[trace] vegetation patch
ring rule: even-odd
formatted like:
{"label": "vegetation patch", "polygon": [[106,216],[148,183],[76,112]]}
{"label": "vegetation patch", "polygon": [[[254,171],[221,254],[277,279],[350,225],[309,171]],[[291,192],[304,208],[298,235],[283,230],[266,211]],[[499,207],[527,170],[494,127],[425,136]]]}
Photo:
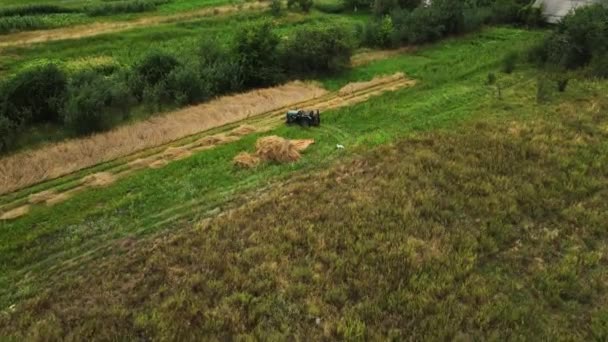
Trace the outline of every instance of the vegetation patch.
{"label": "vegetation patch", "polygon": [[[196,340],[212,338],[235,338],[390,339],[485,339],[495,336],[530,339],[605,339],[608,273],[605,186],[608,177],[606,148],[608,103],[604,97],[578,94],[537,109],[534,101],[518,102],[518,114],[508,109],[508,103],[493,99],[480,109],[479,118],[455,128],[415,134],[387,146],[359,149],[357,154],[322,171],[291,176],[291,181],[261,195],[223,216],[194,224],[175,223],[169,233],[142,241],[126,238],[113,243],[113,252],[73,276],[66,277],[0,317],[3,334],[17,338],[45,335],[60,339],[84,337],[103,330],[105,338],[141,338],[179,340]],[[520,98],[521,90],[514,90],[509,99]],[[579,91],[593,89],[588,82]],[[534,115],[521,117],[521,111]]]}

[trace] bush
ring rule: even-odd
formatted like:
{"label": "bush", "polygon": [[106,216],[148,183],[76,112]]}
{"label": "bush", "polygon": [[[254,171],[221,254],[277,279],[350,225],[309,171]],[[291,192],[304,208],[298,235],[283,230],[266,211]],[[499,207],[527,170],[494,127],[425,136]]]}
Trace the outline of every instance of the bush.
{"label": "bush", "polygon": [[93,72],[84,72],[75,76],[70,83],[68,90],[68,95],[63,114],[64,120],[67,126],[74,130],[78,134],[87,134],[107,129],[124,119],[132,103],[128,89],[125,83],[101,75]]}
{"label": "bush", "polygon": [[313,0],[288,0],[287,2],[287,6],[289,9],[293,9],[296,5],[304,12],[308,13],[312,7],[313,5]]}
{"label": "bush", "polygon": [[376,16],[383,16],[388,14],[399,7],[399,5],[398,0],[375,0],[373,3],[373,11]]}
{"label": "bush", "polygon": [[282,1],[280,0],[272,0],[270,6],[270,8],[271,14],[278,17],[279,16],[282,14]]}
{"label": "bush", "polygon": [[510,74],[514,71],[519,58],[519,55],[515,52],[511,52],[506,55],[503,59],[502,64],[502,71],[505,73]]}
{"label": "bush", "polygon": [[0,152],[7,151],[11,144],[16,130],[16,125],[8,118],[0,114]]}
{"label": "bush", "polygon": [[368,21],[363,31],[363,36],[362,40],[364,45],[371,47],[378,47],[385,48],[393,46],[392,38],[394,34],[394,27],[390,16],[385,16],[379,20],[372,20]]}
{"label": "bush", "polygon": [[557,28],[543,43],[532,50],[530,56],[541,64],[549,64],[551,68],[576,69],[594,64],[590,69],[599,76],[606,74],[602,72],[602,60],[608,48],[608,6],[597,4],[579,8],[564,18],[559,24]]}
{"label": "bush", "polygon": [[58,67],[53,64],[48,64],[27,70],[19,74],[5,84],[2,90],[2,115],[19,124],[34,122],[39,122],[60,121],[60,109],[63,105],[64,100],[67,87],[67,81],[66,76]]}
{"label": "bush", "polygon": [[344,12],[345,8],[344,2],[340,1],[333,1],[329,0],[331,1],[315,1],[313,7],[314,5],[314,8],[321,12],[332,14],[336,14]]}
{"label": "bush", "polygon": [[272,85],[283,79],[283,73],[279,65],[277,49],[279,42],[279,37],[272,30],[271,24],[267,22],[256,24],[251,24],[240,30],[236,37],[233,54],[239,57],[240,66],[242,74],[243,84],[246,88],[255,87],[260,87]]}
{"label": "bush", "polygon": [[444,32],[444,28],[433,11],[423,7],[420,7],[411,12],[403,10],[393,12],[392,18],[395,29],[394,37],[394,41],[409,44],[416,44],[434,41],[442,37]]}
{"label": "bush", "polygon": [[175,68],[168,76],[167,85],[171,93],[171,97],[177,105],[192,104],[200,102],[209,98],[210,94],[209,85],[201,79],[200,71],[190,65]]}
{"label": "bush", "polygon": [[596,54],[592,59],[590,66],[591,75],[596,77],[603,78],[608,78],[608,53],[604,53],[602,54]]}
{"label": "bush", "polygon": [[180,65],[179,61],[171,55],[163,52],[154,51],[148,54],[140,61],[135,65],[130,82],[130,86],[134,95],[141,101],[145,89],[151,87],[155,87],[160,83],[165,82],[170,73]]}
{"label": "bush", "polygon": [[346,67],[350,64],[350,60],[354,47],[354,39],[349,31],[340,26],[318,26],[297,29],[292,38],[285,42],[284,46],[282,46],[282,56],[286,69],[299,74],[322,73],[330,73],[338,71]]}

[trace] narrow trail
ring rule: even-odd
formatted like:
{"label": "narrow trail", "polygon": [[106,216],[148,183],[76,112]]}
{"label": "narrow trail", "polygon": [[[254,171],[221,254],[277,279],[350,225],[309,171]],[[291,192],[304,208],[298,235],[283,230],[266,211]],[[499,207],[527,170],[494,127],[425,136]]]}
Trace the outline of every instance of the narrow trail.
{"label": "narrow trail", "polygon": [[[360,84],[354,90],[346,92],[342,91],[334,92],[313,99],[295,103],[258,115],[241,120],[216,128],[185,137],[170,143],[134,153],[117,161],[107,163],[109,167],[86,172],[71,180],[69,175],[61,178],[66,178],[66,182],[53,183],[48,186],[38,186],[34,192],[22,191],[0,206],[0,220],[10,220],[26,215],[32,206],[39,205],[51,206],[62,202],[87,189],[106,186],[139,170],[150,168],[162,168],[171,162],[187,158],[195,153],[211,149],[217,146],[236,141],[248,134],[258,133],[270,130],[283,124],[283,117],[286,110],[293,108],[313,108],[321,110],[327,110],[357,104],[388,91],[393,91],[413,85],[417,83],[401,74]],[[154,220],[159,223],[180,218],[190,214],[198,205],[197,200],[189,203],[185,203],[177,208],[170,208],[155,215]],[[239,128],[244,124],[251,127],[249,131],[244,132]]]}
{"label": "narrow trail", "polygon": [[241,6],[237,5],[228,5],[204,8],[192,11],[170,15],[159,15],[147,16],[132,20],[127,21],[105,22],[100,22],[45,30],[27,31],[4,35],[0,35],[0,50],[9,47],[20,46],[62,40],[77,39],[95,36],[103,34],[114,33],[136,28],[154,26],[173,22],[195,20],[202,17],[214,15],[226,15],[240,11],[253,11],[265,9],[269,7],[269,3],[257,2],[252,2]]}

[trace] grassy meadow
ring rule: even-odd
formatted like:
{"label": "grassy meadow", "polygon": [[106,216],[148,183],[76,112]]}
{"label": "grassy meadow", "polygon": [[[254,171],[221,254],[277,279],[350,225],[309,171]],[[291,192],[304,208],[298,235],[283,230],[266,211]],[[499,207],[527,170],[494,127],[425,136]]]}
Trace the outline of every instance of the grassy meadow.
{"label": "grassy meadow", "polygon": [[[40,0],[27,0],[21,1],[17,4],[13,1],[2,0],[0,6],[0,35],[33,30],[41,30],[111,21],[127,21],[152,15],[170,15],[193,11],[207,7],[235,4],[239,4],[239,1],[219,0],[172,0],[168,1],[162,0],[127,0],[122,2],[98,0],[66,0],[62,1]],[[35,12],[17,16],[2,15],[2,10],[10,11],[33,6],[53,6],[57,9],[53,13]],[[149,3],[149,6],[120,6],[129,2],[134,3],[138,2],[143,3]]]}
{"label": "grassy meadow", "polygon": [[[521,63],[513,74],[499,73],[502,57],[512,51],[523,51],[546,33],[510,28],[493,28],[420,48],[414,52],[358,67],[340,76],[321,80],[328,89],[337,89],[348,82],[401,71],[420,81],[416,87],[386,94],[362,104],[325,112],[321,129],[279,128],[269,133],[291,138],[314,138],[316,142],[298,163],[287,165],[266,164],[252,170],[236,170],[230,160],[240,151],[251,151],[259,133],[170,164],[163,169],[141,171],[106,188],[90,190],[54,207],[36,207],[24,218],[0,223],[0,334],[15,338],[132,339],[199,340],[205,337],[359,339],[498,339],[606,339],[607,324],[605,198],[608,110],[605,82],[573,80],[566,93],[556,93],[539,103],[536,95],[539,72]],[[487,85],[489,72],[497,73],[497,84]]]}
{"label": "grassy meadow", "polygon": [[[28,204],[26,216],[0,221],[0,341],[66,341],[337,340],[483,340],[608,341],[608,81],[586,76],[603,66],[600,56],[588,57],[578,45],[571,49],[590,60],[565,76],[549,71],[550,48],[544,66],[529,64],[527,56],[553,33],[520,20],[517,26],[503,26],[472,11],[466,16],[484,29],[447,32],[435,37],[423,27],[419,31],[429,43],[415,45],[401,35],[401,52],[335,72],[301,73],[330,91],[380,76],[404,73],[416,85],[369,98],[366,102],[324,111],[320,128],[280,125],[267,132],[257,132],[156,168],[141,168],[104,186],[91,186],[52,206],[27,197],[49,189],[70,190],[85,175],[129,165],[118,159],[0,196],[0,206]],[[367,11],[333,12],[348,6],[331,0],[316,2],[309,13],[296,8],[272,17],[269,11],[240,10],[222,15],[195,16],[86,37],[2,46],[3,39],[22,30],[1,31],[14,8],[32,5],[58,6],[55,13],[28,14],[29,30],[126,21],[191,12],[207,7],[246,3],[228,0],[161,0],[141,10],[111,8],[117,1],[93,0],[0,0],[0,77],[9,77],[52,62],[69,77],[91,70],[103,75],[124,75],[155,50],[174,56],[177,64],[188,66],[209,57],[201,53],[212,36],[227,46],[236,42],[236,35],[249,25],[271,22],[278,41],[285,42],[303,27],[308,29],[336,24],[355,33],[353,47],[381,53],[368,39],[391,20],[389,33],[407,34],[407,23],[427,24],[425,9],[410,15],[375,16]],[[242,152],[253,152],[257,139],[270,135],[315,141],[296,163],[264,163],[248,170],[233,165],[233,157]],[[74,136],[60,121],[40,121],[21,129],[10,154]],[[130,107],[124,122],[143,119],[186,105],[167,101],[150,110],[145,100]],[[264,64],[233,64],[266,70]],[[316,33],[307,42],[312,46],[320,38]],[[103,97],[93,111],[110,101]],[[90,8],[108,5],[96,14]]]}

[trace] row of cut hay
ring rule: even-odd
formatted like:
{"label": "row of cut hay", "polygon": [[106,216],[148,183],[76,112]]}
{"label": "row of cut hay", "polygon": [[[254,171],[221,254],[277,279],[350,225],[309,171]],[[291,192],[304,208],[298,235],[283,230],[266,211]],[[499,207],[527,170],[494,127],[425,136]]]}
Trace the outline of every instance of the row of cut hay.
{"label": "row of cut hay", "polygon": [[269,136],[258,139],[256,143],[256,151],[254,155],[243,151],[233,158],[233,162],[235,165],[243,168],[251,168],[257,166],[263,161],[267,161],[281,163],[287,163],[294,162],[300,159],[301,155],[300,152],[308,148],[315,141],[311,139],[299,140],[290,140],[275,136]]}
{"label": "row of cut hay", "polygon": [[405,79],[405,74],[401,72],[396,73],[388,76],[378,76],[369,81],[357,82],[350,83],[345,86],[338,91],[338,94],[341,96],[349,95],[357,92],[364,89],[391,82],[403,79]]}
{"label": "row of cut hay", "polygon": [[47,180],[59,177],[81,169],[128,155],[141,150],[165,144],[180,138],[281,108],[293,103],[309,100],[325,94],[324,90],[315,85],[296,81],[277,87],[257,90],[237,95],[221,97],[213,101],[124,126],[105,132],[82,138],[47,145],[35,150],[20,152],[0,159],[0,194],[5,193]]}

